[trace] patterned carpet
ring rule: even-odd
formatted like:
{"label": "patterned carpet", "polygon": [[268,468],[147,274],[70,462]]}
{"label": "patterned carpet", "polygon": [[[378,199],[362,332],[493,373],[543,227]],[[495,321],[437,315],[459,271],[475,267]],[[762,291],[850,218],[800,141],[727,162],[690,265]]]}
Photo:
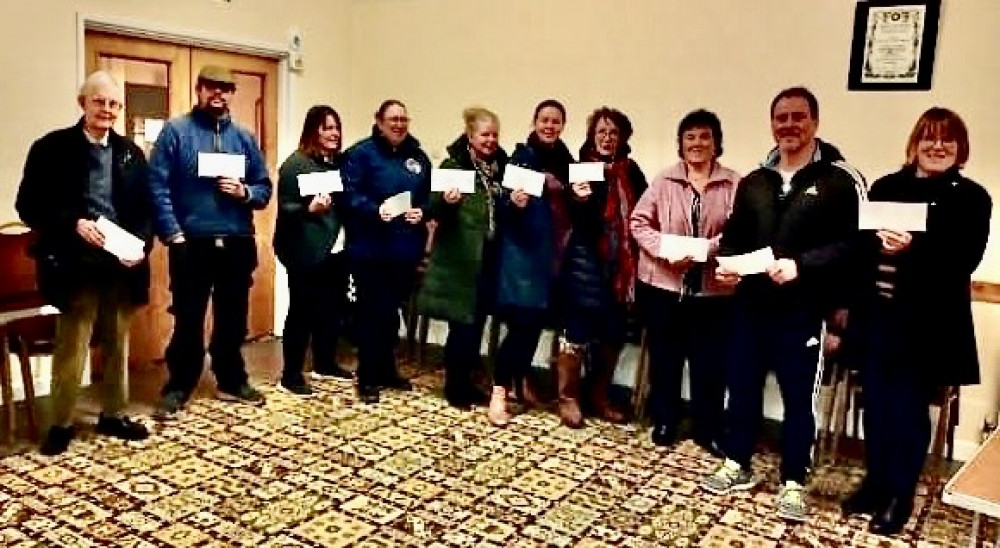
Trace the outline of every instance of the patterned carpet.
{"label": "patterned carpet", "polygon": [[[851,467],[823,468],[814,473],[809,492],[815,508],[807,525],[791,525],[773,517],[777,475],[774,456],[763,456],[755,466],[768,477],[766,485],[751,492],[716,498],[698,491],[696,483],[718,463],[688,441],[670,450],[653,448],[644,432],[594,422],[580,431],[565,430],[551,412],[537,411],[519,415],[508,429],[492,429],[482,412],[454,411],[430,390],[439,382],[437,373],[419,377],[420,391],[386,394],[376,407],[357,404],[351,385],[341,382],[316,383],[319,398],[304,401],[270,391],[267,407],[257,408],[196,399],[178,422],[156,424],[154,437],[139,445],[97,437],[84,437],[65,455],[50,459],[33,452],[0,460],[0,543],[4,546],[74,546],[182,547],[233,546],[292,547],[486,546],[708,546],[713,547],[966,545],[972,516],[921,496],[917,516],[898,539],[879,538],[866,533],[866,518],[842,518],[836,501],[857,484],[861,471]],[[995,539],[996,522],[986,522],[981,532]]]}

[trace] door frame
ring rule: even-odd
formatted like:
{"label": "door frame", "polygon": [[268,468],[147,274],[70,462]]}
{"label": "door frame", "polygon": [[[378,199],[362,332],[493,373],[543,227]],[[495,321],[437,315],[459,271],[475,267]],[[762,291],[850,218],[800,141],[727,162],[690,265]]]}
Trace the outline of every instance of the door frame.
{"label": "door frame", "polygon": [[[277,155],[274,166],[279,167],[283,158],[287,157],[297,144],[296,139],[297,131],[292,129],[290,118],[293,80],[290,76],[289,51],[284,45],[207,34],[190,29],[162,25],[146,20],[138,20],[100,14],[77,12],[76,30],[77,34],[77,88],[82,85],[86,77],[85,31],[97,31],[187,46],[251,55],[273,59],[278,62],[277,103]],[[274,287],[274,334],[281,335],[280,317],[286,297],[282,295],[280,265],[276,261]]]}

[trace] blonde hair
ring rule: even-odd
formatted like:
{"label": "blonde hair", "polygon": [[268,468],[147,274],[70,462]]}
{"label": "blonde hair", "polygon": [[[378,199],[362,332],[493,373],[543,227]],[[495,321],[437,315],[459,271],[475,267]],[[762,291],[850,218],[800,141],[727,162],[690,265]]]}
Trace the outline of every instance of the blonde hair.
{"label": "blonde hair", "polygon": [[108,91],[113,95],[109,98],[114,99],[121,103],[124,101],[121,87],[115,78],[109,73],[103,70],[99,70],[88,75],[79,89],[77,99],[82,106],[85,99],[90,96],[98,93]]}
{"label": "blonde hair", "polygon": [[497,116],[494,112],[482,107],[469,107],[464,110],[462,114],[465,125],[466,135],[471,137],[475,129],[475,125],[477,121],[484,120],[492,121],[495,125],[499,126],[499,121]]}

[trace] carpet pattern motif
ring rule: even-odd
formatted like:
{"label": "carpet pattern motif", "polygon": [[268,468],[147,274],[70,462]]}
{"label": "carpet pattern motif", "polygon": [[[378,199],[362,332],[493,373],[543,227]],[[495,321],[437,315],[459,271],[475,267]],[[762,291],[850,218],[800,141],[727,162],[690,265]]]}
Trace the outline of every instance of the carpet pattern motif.
{"label": "carpet pattern motif", "polygon": [[[542,409],[520,414],[506,430],[490,427],[482,411],[462,412],[450,408],[431,391],[438,379],[425,374],[414,393],[384,392],[380,405],[358,404],[350,384],[337,381],[317,383],[318,397],[304,401],[269,390],[267,406],[257,408],[204,399],[192,402],[179,420],[155,425],[153,437],[138,445],[86,435],[61,457],[47,458],[32,452],[0,460],[0,545],[9,546],[215,547],[220,546],[303,547],[620,546],[624,547],[685,546],[729,547],[966,545],[973,516],[921,496],[916,514],[899,538],[873,537],[866,532],[867,517],[842,518],[836,502],[859,483],[862,472],[851,466],[816,469],[809,486],[813,510],[808,523],[793,526],[775,517],[776,456],[763,454],[754,466],[768,481],[754,491],[719,497],[700,492],[696,484],[719,463],[688,441],[667,451],[650,445],[646,432],[594,422],[577,432],[560,426],[556,415]],[[980,533],[996,538],[996,522],[985,521]]]}

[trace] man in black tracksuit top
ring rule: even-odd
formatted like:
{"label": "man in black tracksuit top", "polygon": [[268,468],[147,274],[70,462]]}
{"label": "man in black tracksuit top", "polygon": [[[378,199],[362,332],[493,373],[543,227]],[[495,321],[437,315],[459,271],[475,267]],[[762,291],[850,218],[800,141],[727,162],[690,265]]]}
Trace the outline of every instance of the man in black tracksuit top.
{"label": "man in black tracksuit top", "polygon": [[771,126],[777,145],[762,167],[745,176],[737,188],[733,211],[724,229],[720,245],[720,255],[738,255],[770,247],[776,258],[766,272],[742,277],[720,268],[717,279],[737,285],[726,377],[729,394],[728,430],[723,448],[728,458],[701,486],[716,495],[753,487],[757,482],[751,470],[751,460],[761,420],[765,377],[769,368],[775,370],[784,406],[781,477],[783,485],[777,503],[779,517],[804,521],[807,511],[803,495],[815,429],[812,398],[822,344],[821,333],[823,320],[841,301],[847,286],[850,242],[857,229],[858,203],[865,193],[864,181],[833,146],[815,138],[818,121],[818,103],[806,88],[791,88],[778,93],[771,105]]}

